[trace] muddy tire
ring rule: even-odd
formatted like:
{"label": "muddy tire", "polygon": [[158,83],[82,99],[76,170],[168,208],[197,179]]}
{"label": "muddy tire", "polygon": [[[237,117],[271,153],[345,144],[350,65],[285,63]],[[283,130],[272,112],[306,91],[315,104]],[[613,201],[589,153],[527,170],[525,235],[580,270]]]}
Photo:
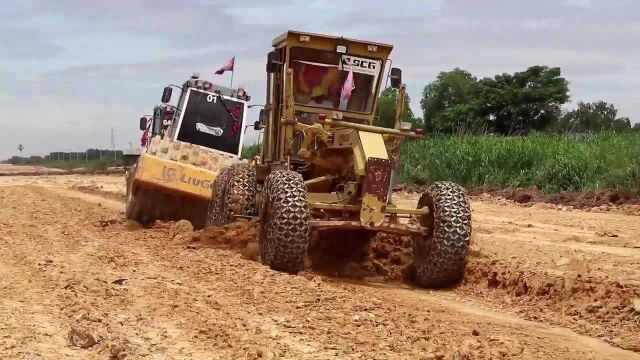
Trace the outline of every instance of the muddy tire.
{"label": "muddy tire", "polygon": [[260,253],[262,262],[275,270],[296,274],[303,268],[303,261],[309,244],[310,230],[310,218],[305,185],[301,175],[292,171],[278,170],[273,172],[267,177],[263,190],[263,204],[261,210]]}
{"label": "muddy tire", "polygon": [[226,190],[224,208],[225,212],[227,216],[227,220],[232,221],[235,216],[255,216],[256,208],[256,175],[255,168],[248,164],[237,164],[232,166],[232,178],[228,181]]}
{"label": "muddy tire", "polygon": [[227,224],[232,222],[236,216],[255,216],[256,202],[256,185],[255,168],[248,164],[236,164],[224,169],[214,181],[207,219],[207,225],[218,226]]}
{"label": "muddy tire", "polygon": [[436,182],[419,199],[418,208],[428,207],[430,211],[428,215],[421,217],[420,222],[422,226],[428,226],[430,230],[427,236],[414,238],[413,245],[413,253],[415,274],[415,279],[421,286],[434,288],[447,286],[458,282],[463,278],[470,244],[471,230],[471,212],[469,203],[466,197],[464,188],[451,182]]}

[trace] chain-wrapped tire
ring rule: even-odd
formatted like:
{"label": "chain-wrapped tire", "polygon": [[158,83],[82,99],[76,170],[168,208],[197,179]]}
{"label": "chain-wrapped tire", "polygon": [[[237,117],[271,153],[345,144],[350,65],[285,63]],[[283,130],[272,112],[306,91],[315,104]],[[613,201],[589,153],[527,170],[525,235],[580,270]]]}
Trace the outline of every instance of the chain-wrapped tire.
{"label": "chain-wrapped tire", "polygon": [[229,167],[222,170],[215,179],[212,185],[212,193],[208,209],[207,218],[207,226],[219,226],[225,224],[224,219],[223,204],[223,200],[226,186],[231,175],[230,173],[231,167]]}
{"label": "chain-wrapped tire", "polygon": [[283,170],[277,170],[270,173],[265,182],[263,190],[263,200],[260,217],[261,221],[260,246],[261,261],[272,269],[294,274],[303,269],[303,261],[309,244],[310,230],[310,218],[307,200],[306,188],[302,177],[298,172]]}
{"label": "chain-wrapped tire", "polygon": [[228,222],[232,221],[235,216],[255,216],[256,208],[256,187],[257,189],[255,167],[249,164],[237,164],[232,166],[232,175],[227,184],[225,196],[224,209]]}
{"label": "chain-wrapped tire", "polygon": [[464,188],[451,182],[436,182],[419,199],[418,208],[428,207],[430,213],[419,218],[421,226],[429,227],[429,232],[426,236],[413,238],[413,253],[415,276],[417,283],[425,287],[444,287],[458,282],[463,278],[466,266],[467,255],[469,250],[472,226],[470,205],[466,197]]}
{"label": "chain-wrapped tire", "polygon": [[256,200],[256,183],[255,168],[248,164],[235,164],[224,169],[217,177],[212,187],[212,192],[207,219],[207,225],[218,226],[227,224],[233,221],[236,216],[255,216]]}

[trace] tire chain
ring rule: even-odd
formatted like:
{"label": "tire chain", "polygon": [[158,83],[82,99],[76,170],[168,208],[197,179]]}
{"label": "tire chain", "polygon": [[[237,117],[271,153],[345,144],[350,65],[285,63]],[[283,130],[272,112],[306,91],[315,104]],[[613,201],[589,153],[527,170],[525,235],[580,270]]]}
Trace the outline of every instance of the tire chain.
{"label": "tire chain", "polygon": [[275,170],[266,178],[264,189],[264,199],[265,203],[261,216],[260,248],[262,261],[273,269],[295,274],[303,269],[303,260],[309,244],[310,230],[310,219],[305,186],[301,175],[297,172],[282,170]]}
{"label": "tire chain", "polygon": [[215,179],[212,185],[212,194],[210,200],[207,217],[207,226],[220,226],[225,224],[224,219],[224,214],[222,210],[223,207],[224,195],[227,185],[232,174],[231,173],[232,168],[229,167],[222,170]]}
{"label": "tire chain", "polygon": [[233,221],[236,216],[254,216],[256,205],[256,187],[255,168],[248,164],[234,164],[224,169],[217,177],[212,187],[212,194],[209,207],[207,225],[218,226],[224,225]]}
{"label": "tire chain", "polygon": [[[414,239],[414,262],[416,279],[419,284],[426,287],[443,287],[459,281],[463,278],[466,265],[466,259],[469,250],[472,226],[470,205],[466,197],[464,188],[451,182],[438,182],[433,184],[419,200],[419,205],[430,204],[433,220],[431,239],[418,238]],[[424,240],[431,240],[430,247],[426,250]]]}

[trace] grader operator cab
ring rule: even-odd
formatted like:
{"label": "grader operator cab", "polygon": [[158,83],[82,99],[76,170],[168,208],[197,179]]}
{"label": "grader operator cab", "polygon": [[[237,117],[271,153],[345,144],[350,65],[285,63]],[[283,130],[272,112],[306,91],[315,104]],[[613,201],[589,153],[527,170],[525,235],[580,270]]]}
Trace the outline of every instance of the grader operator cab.
{"label": "grader operator cab", "polygon": [[[243,132],[249,98],[244,89],[232,89],[214,85],[195,74],[181,86],[172,85],[165,87],[162,96],[162,105],[156,106],[151,120],[146,117],[140,118],[140,129],[151,133],[136,163],[131,169],[127,178],[127,200],[126,217],[143,223],[147,223],[157,219],[168,220],[189,219],[197,229],[204,226],[211,192],[210,187],[220,170],[232,164],[240,163]],[[171,104],[173,89],[178,89],[180,93],[176,105]]]}
{"label": "grader operator cab", "polygon": [[447,182],[433,184],[420,199],[416,209],[396,206],[391,197],[396,170],[399,164],[399,145],[404,138],[422,138],[421,129],[411,131],[411,124],[403,122],[405,88],[400,69],[390,69],[390,85],[398,91],[395,125],[392,129],[373,126],[379,91],[386,78],[384,70],[390,63],[391,45],[294,31],[290,31],[273,40],[273,50],[267,56],[267,80],[266,103],[254,128],[265,132],[261,151],[254,164],[234,165],[224,169],[214,182],[208,218],[209,225],[227,224],[236,216],[256,216],[260,218],[260,253],[262,262],[274,269],[294,273],[301,270],[312,230],[318,235],[317,241],[322,241],[324,233],[339,238],[346,243],[357,237],[369,237],[380,231],[413,237],[414,279],[423,286],[444,286],[461,279],[464,273],[471,232],[471,218],[469,204],[461,187]]}

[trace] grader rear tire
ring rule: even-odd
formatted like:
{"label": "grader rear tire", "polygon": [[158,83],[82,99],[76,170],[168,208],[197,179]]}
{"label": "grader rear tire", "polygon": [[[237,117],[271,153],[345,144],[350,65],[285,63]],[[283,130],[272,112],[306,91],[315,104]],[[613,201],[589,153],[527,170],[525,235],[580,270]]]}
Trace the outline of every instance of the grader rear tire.
{"label": "grader rear tire", "polygon": [[310,230],[310,219],[305,186],[301,175],[296,172],[283,170],[272,171],[265,181],[263,192],[263,203],[261,214],[260,250],[262,262],[275,270],[295,274],[303,269],[303,260],[309,244]]}
{"label": "grader rear tire", "polygon": [[233,221],[236,216],[254,216],[256,205],[256,185],[255,168],[248,164],[235,164],[224,169],[218,176],[213,184],[207,219],[207,225],[212,226],[218,226],[227,224]]}
{"label": "grader rear tire", "polygon": [[463,278],[466,265],[466,258],[469,250],[471,233],[471,210],[463,188],[456,184],[449,182],[436,182],[421,197],[418,203],[418,208],[429,207],[430,213],[420,219],[421,225],[430,227],[430,233],[425,237],[415,237],[413,243],[413,250],[415,278],[420,285],[426,287],[444,287],[458,282]]}
{"label": "grader rear tire", "polygon": [[207,216],[207,226],[217,226],[224,225],[224,217],[223,206],[224,194],[226,190],[226,187],[231,176],[230,172],[231,168],[229,167],[222,170],[215,179],[212,188],[212,194],[210,200]]}
{"label": "grader rear tire", "polygon": [[234,216],[254,216],[256,209],[256,175],[255,168],[248,164],[231,165],[233,175],[227,184],[226,193],[225,212],[229,221],[232,221]]}

